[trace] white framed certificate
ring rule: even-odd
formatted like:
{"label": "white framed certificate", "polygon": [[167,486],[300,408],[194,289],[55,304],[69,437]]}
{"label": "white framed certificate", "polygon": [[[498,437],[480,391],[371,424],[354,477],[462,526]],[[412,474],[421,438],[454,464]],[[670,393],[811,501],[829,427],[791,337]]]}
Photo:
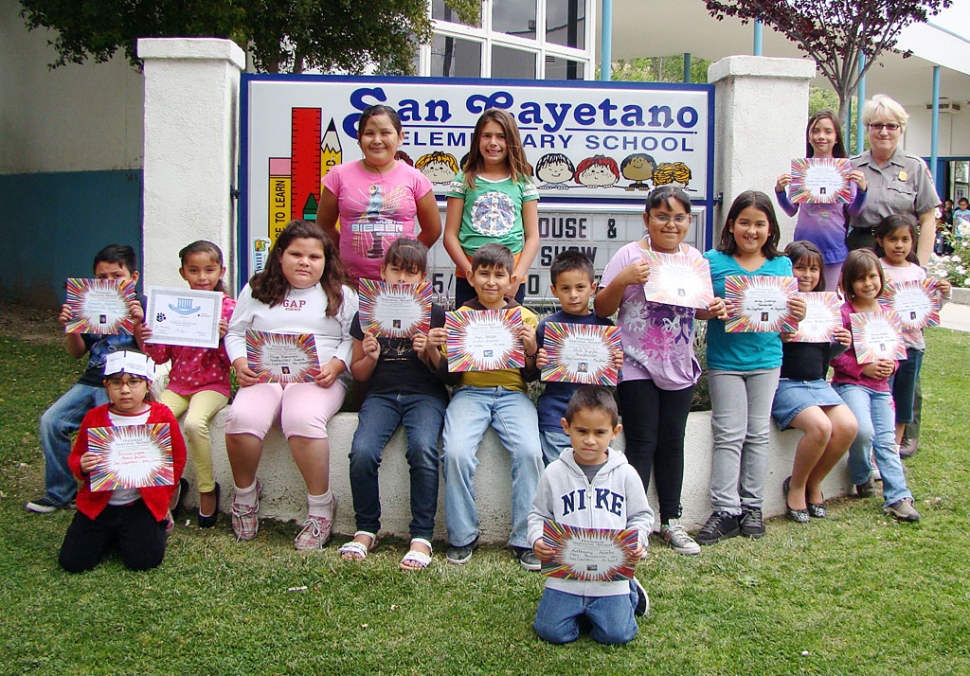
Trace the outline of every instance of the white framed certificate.
{"label": "white framed certificate", "polygon": [[636,529],[615,530],[574,527],[546,519],[543,524],[543,540],[556,551],[551,560],[542,562],[541,572],[548,577],[589,581],[615,581],[631,579],[637,561],[633,553],[638,543],[638,533]]}
{"label": "white framed certificate", "polygon": [[797,292],[797,281],[794,277],[780,276],[742,276],[726,276],[725,283],[725,299],[733,304],[737,312],[725,321],[725,331],[729,333],[750,332],[795,332],[798,324],[788,307],[788,302]]}
{"label": "white framed certificate", "polygon": [[682,255],[666,254],[652,251],[644,253],[650,268],[650,276],[643,286],[646,299],[651,302],[706,310],[715,298],[711,282],[709,262],[703,258],[693,258]]}
{"label": "white framed certificate", "polygon": [[166,423],[88,428],[88,451],[96,455],[98,460],[89,477],[91,491],[104,491],[170,485],[174,485],[174,468],[170,425]]}
{"label": "white framed certificate", "polygon": [[938,285],[938,280],[929,278],[920,281],[914,280],[887,283],[884,295],[880,299],[880,304],[889,309],[896,311],[905,330],[916,330],[940,325],[940,307]]}
{"label": "white framed certificate", "polygon": [[848,203],[852,197],[848,178],[853,169],[849,158],[799,158],[792,160],[791,167],[792,182],[789,188],[790,200],[793,204],[804,203],[817,203],[821,204]]}
{"label": "white framed certificate", "polygon": [[207,348],[216,348],[219,344],[219,322],[221,318],[223,294],[219,292],[202,291],[190,289],[155,287],[148,287],[147,292],[148,300],[146,314],[146,320],[152,332],[150,342],[155,344]]}
{"label": "white framed certificate", "polygon": [[134,322],[129,309],[129,302],[135,299],[135,283],[129,280],[68,278],[66,282],[66,303],[71,308],[72,316],[65,328],[67,333],[116,334],[133,334]]}
{"label": "white framed certificate", "polygon": [[454,372],[498,370],[523,367],[525,363],[522,343],[518,336],[518,329],[522,324],[521,309],[517,307],[512,309],[492,310],[459,310],[446,313],[448,371]]}
{"label": "white framed certificate", "polygon": [[616,386],[618,373],[613,363],[613,352],[622,351],[620,329],[614,326],[550,322],[545,325],[543,344],[549,358],[549,364],[542,369],[541,380],[549,382],[567,382],[610,386]]}
{"label": "white framed certificate", "polygon": [[314,336],[310,334],[281,334],[256,331],[251,329],[246,332],[247,359],[249,368],[256,373],[259,382],[297,383],[314,381],[314,376],[320,372]]}
{"label": "white framed certificate", "polygon": [[854,313],[850,315],[851,330],[857,362],[861,364],[873,363],[880,360],[907,360],[906,348],[902,335],[902,323],[896,311],[889,310],[884,312]]}
{"label": "white framed certificate", "polygon": [[417,333],[427,333],[430,327],[430,320],[432,300],[432,287],[427,281],[416,285],[396,284],[388,284],[362,278],[359,282],[359,314],[361,329],[365,332],[370,332],[377,336],[384,336],[392,338],[405,338],[412,337]]}
{"label": "white framed certificate", "polygon": [[798,324],[798,328],[791,338],[791,342],[826,343],[832,341],[836,330],[842,326],[841,313],[841,300],[836,292],[809,292],[799,294],[806,302],[806,316]]}

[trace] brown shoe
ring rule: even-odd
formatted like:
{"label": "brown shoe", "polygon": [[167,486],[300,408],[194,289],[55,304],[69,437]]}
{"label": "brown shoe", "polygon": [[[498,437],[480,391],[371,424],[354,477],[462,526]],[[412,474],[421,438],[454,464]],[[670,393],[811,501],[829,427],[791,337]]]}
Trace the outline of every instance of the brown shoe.
{"label": "brown shoe", "polygon": [[908,458],[912,456],[917,452],[919,445],[919,438],[913,438],[903,437],[900,444],[899,454],[900,458]]}

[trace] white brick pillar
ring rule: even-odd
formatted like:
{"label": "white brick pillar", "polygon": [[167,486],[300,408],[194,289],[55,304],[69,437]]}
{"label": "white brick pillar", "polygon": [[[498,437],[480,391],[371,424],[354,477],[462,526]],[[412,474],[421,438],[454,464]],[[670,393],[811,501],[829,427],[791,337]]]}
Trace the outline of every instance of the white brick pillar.
{"label": "white brick pillar", "polygon": [[[808,119],[808,100],[809,84],[816,71],[815,61],[807,59],[772,58],[749,56],[732,56],[717,61],[708,68],[708,82],[715,84],[715,145],[714,192],[723,194],[723,204],[715,211],[714,240],[712,244],[716,245],[730,204],[739,193],[750,189],[759,190],[772,196],[777,177],[790,170],[790,158],[805,157],[805,129]],[[791,241],[795,221],[776,208],[782,231],[782,244]]]}
{"label": "white brick pillar", "polygon": [[227,283],[233,284],[235,237],[235,202],[230,193],[237,184],[239,82],[246,61],[244,51],[232,41],[221,39],[150,38],[138,40],[138,56],[144,60],[145,101],[143,231],[144,242],[143,263],[144,284],[160,286],[180,286],[185,284],[178,275],[178,251],[187,244],[198,239],[212,240],[223,250],[228,269]]}

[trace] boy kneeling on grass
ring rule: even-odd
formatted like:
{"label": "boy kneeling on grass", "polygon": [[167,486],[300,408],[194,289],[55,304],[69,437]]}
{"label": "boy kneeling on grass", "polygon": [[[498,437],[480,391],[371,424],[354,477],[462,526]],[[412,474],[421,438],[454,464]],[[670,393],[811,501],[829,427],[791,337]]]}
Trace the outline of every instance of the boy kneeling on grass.
{"label": "boy kneeling on grass", "polygon": [[[557,550],[543,538],[544,523],[548,520],[570,527],[614,530],[635,529],[638,536],[632,552],[634,560],[639,560],[645,550],[654,519],[641,479],[623,454],[608,447],[620,430],[617,406],[610,392],[603,387],[583,386],[571,398],[562,424],[573,445],[547,467],[540,480],[529,518],[529,538],[536,556],[543,562],[553,560]],[[629,643],[639,632],[635,617],[648,613],[649,601],[643,586],[632,575],[629,580],[593,581],[548,577],[533,625],[541,639],[558,644],[572,642],[578,638],[582,619],[590,626],[590,636],[597,642],[614,645]]]}

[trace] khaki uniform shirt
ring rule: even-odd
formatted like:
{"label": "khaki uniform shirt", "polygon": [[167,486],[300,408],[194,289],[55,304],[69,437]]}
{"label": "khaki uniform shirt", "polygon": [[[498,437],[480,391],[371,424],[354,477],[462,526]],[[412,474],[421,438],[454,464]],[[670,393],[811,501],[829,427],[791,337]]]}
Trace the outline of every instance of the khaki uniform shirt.
{"label": "khaki uniform shirt", "polygon": [[941,203],[932,180],[931,173],[922,158],[904,153],[899,147],[884,168],[879,168],[872,159],[870,150],[851,158],[852,167],[862,170],[866,177],[868,193],[866,206],[858,216],[851,219],[850,224],[854,230],[873,228],[890,214],[910,214],[917,218],[922,214],[935,208]]}

